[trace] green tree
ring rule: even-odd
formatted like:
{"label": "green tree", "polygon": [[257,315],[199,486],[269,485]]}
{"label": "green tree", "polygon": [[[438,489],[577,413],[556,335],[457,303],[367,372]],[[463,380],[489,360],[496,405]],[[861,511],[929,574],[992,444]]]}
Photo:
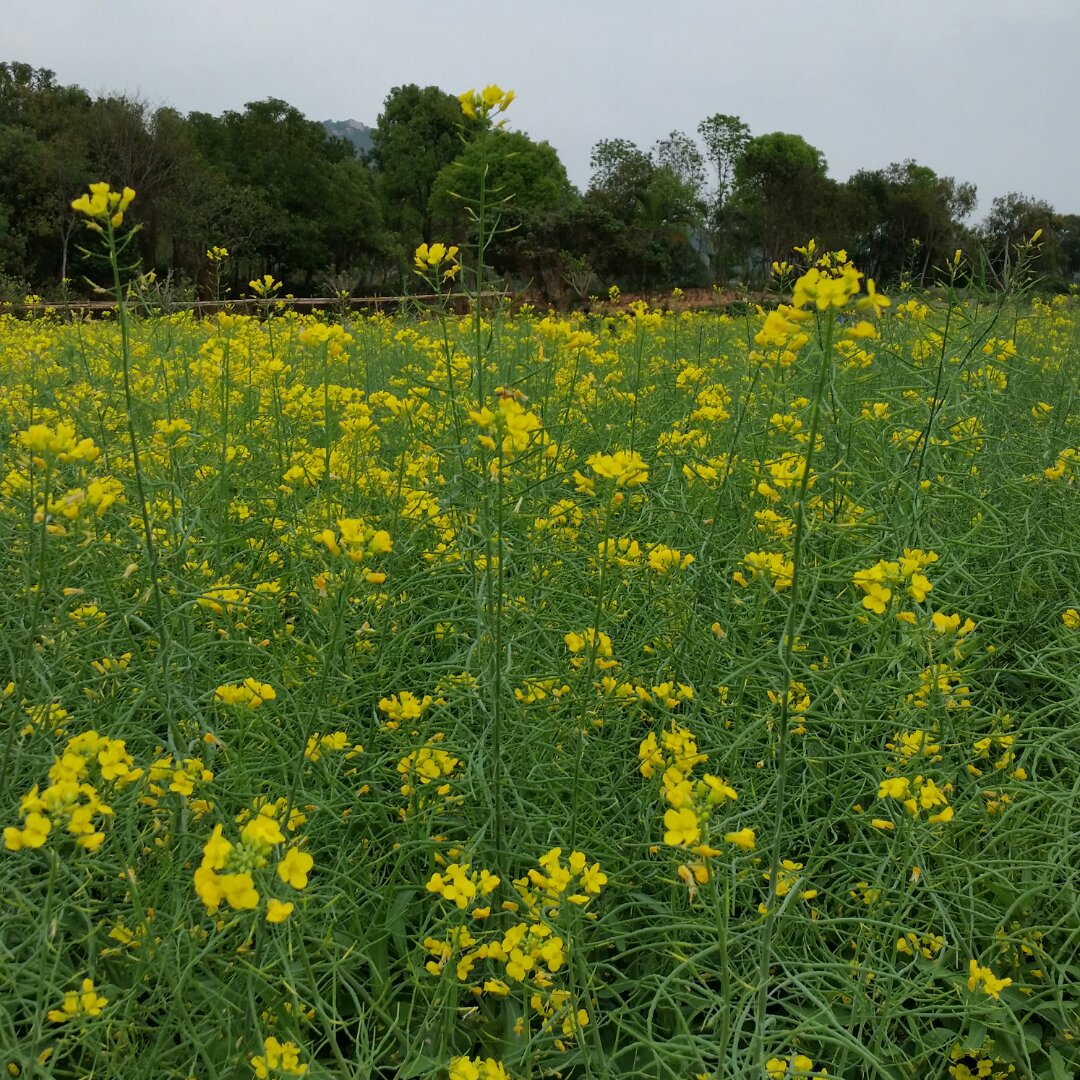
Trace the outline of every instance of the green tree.
{"label": "green tree", "polygon": [[1020,193],[1012,192],[995,198],[985,221],[979,230],[979,238],[984,246],[988,265],[1000,282],[1006,264],[1014,253],[1016,246],[1030,240],[1041,230],[1038,242],[1038,252],[1031,268],[1040,276],[1061,277],[1067,269],[1067,255],[1063,244],[1064,222],[1049,203]]}
{"label": "green tree", "polygon": [[485,168],[490,220],[498,219],[498,228],[487,254],[496,270],[520,275],[528,273],[528,261],[522,253],[529,243],[528,235],[538,221],[571,201],[577,195],[555,150],[546,142],[535,142],[523,133],[503,129],[488,141],[486,152],[480,142],[469,143],[455,160],[440,171],[433,189],[430,215],[438,234],[435,239],[472,242],[472,222],[458,193],[471,195],[479,190],[481,172]]}
{"label": "green tree", "polygon": [[827,177],[827,163],[822,153],[798,135],[777,132],[750,139],[735,164],[734,175],[746,256],[751,264],[760,263],[761,276],[766,276],[771,262],[788,254],[794,245],[803,243],[815,234],[826,215],[836,187]]}
{"label": "green tree", "polygon": [[859,233],[849,240],[860,267],[882,280],[891,280],[905,273],[921,284],[929,279],[932,269],[947,264],[956,248],[963,245],[967,238],[964,222],[974,209],[976,202],[975,185],[936,174],[932,169],[910,160],[892,164],[885,170],[860,170],[845,185],[861,202]]}
{"label": "green tree", "polygon": [[588,191],[593,201],[618,219],[628,223],[632,220],[656,169],[651,157],[630,140],[617,138],[600,140],[594,145],[590,157],[590,165],[593,170]]}
{"label": "green tree", "polygon": [[712,168],[714,187],[708,200],[708,221],[710,234],[713,280],[725,280],[730,272],[732,255],[733,214],[729,205],[734,183],[735,167],[740,160],[751,137],[749,128],[739,117],[717,113],[699,122],[697,131],[705,146],[705,157]]}
{"label": "green tree", "polygon": [[88,166],[86,141],[91,100],[81,88],[58,85],[53,72],[23,63],[0,63],[0,198],[0,216],[7,221],[0,240],[0,268],[38,287],[55,284],[73,272],[69,267],[69,246],[76,225],[69,203],[86,186]]}
{"label": "green tree", "polygon": [[700,121],[697,131],[706,149],[706,157],[713,170],[715,180],[714,207],[722,209],[730,196],[733,185],[736,165],[743,155],[751,137],[749,127],[739,117],[718,113]]}
{"label": "green tree", "polygon": [[680,131],[672,131],[665,138],[658,140],[653,149],[653,160],[656,166],[668,169],[684,187],[699,200],[705,199],[706,171],[705,159],[696,143],[691,137]]}
{"label": "green tree", "polygon": [[462,153],[462,134],[467,137],[473,129],[463,116],[458,99],[434,86],[422,87],[410,84],[393,88],[385,99],[383,109],[371,134],[372,143],[371,160],[377,171],[377,188],[382,204],[387,227],[397,233],[406,251],[422,242],[432,243],[432,196],[439,173]]}
{"label": "green tree", "polygon": [[[605,229],[597,237],[599,247],[587,252],[564,245],[576,255],[587,255],[601,278],[610,281],[619,280],[640,289],[668,286],[674,284],[701,284],[704,270],[692,240],[703,219],[699,176],[690,159],[681,161],[679,171],[641,150],[632,142],[623,138],[598,141],[591,155],[593,176],[585,198],[595,212],[593,221],[617,225],[614,234]],[[674,143],[669,143],[661,152],[672,158],[676,157]]]}
{"label": "green tree", "polygon": [[[247,268],[253,273],[268,269],[295,287],[309,290],[317,277],[336,267],[336,254],[355,253],[351,243],[365,236],[372,244],[381,231],[380,215],[364,173],[367,166],[355,160],[351,143],[328,134],[321,124],[309,120],[285,102],[274,98],[247,104],[243,112],[226,112],[220,119],[197,113],[189,117],[193,139],[201,154],[225,183],[224,192],[247,192],[237,203],[246,210],[251,199],[261,203],[268,212],[259,223],[259,264]],[[352,240],[343,246],[338,234],[343,218],[360,217],[349,229]]]}

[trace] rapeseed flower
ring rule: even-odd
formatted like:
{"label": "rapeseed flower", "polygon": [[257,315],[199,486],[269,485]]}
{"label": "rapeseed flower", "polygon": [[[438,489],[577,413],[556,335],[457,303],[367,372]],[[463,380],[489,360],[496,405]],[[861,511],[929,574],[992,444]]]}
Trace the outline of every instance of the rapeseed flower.
{"label": "rapeseed flower", "polygon": [[253,1056],[250,1063],[258,1080],[266,1080],[273,1073],[299,1077],[304,1075],[308,1069],[308,1065],[300,1061],[301,1048],[293,1042],[280,1042],[276,1037],[270,1036],[264,1039],[264,1050],[262,1055]]}
{"label": "rapeseed flower", "polygon": [[460,268],[457,259],[459,249],[455,244],[448,247],[442,243],[434,243],[430,245],[423,243],[414,251],[414,266],[418,272],[424,275],[434,272],[440,275],[441,280],[446,281],[452,280],[457,274]]}
{"label": "rapeseed flower", "polygon": [[510,1077],[502,1063],[493,1058],[471,1058],[460,1056],[452,1059],[449,1066],[448,1080],[510,1080]]}
{"label": "rapeseed flower", "polygon": [[[122,192],[111,191],[109,183],[103,181],[89,184],[89,192],[82,195],[71,202],[71,209],[89,218],[107,220],[112,228],[119,228],[123,221],[124,214],[137,194],[131,187],[124,187]],[[100,231],[102,227],[94,221],[86,223]]]}
{"label": "rapeseed flower", "polygon": [[99,1016],[108,1003],[108,999],[97,991],[93,980],[89,978],[82,979],[81,989],[65,992],[63,1004],[59,1009],[48,1010],[47,1018],[54,1023],[65,1023],[80,1016],[94,1017]]}
{"label": "rapeseed flower", "polygon": [[586,463],[598,477],[613,480],[618,488],[626,487],[630,488],[638,486],[648,481],[648,466],[636,451],[617,451],[611,454],[596,453],[590,456]]}
{"label": "rapeseed flower", "polygon": [[458,98],[463,114],[470,119],[485,118],[505,112],[515,97],[515,91],[504,91],[496,84],[489,84],[480,93],[471,88],[459,94]]}
{"label": "rapeseed flower", "polygon": [[771,1057],[765,1064],[766,1077],[770,1080],[783,1080],[799,1078],[824,1078],[829,1076],[828,1072],[824,1068],[816,1069],[813,1060],[804,1054],[795,1053],[788,1058]]}
{"label": "rapeseed flower", "polygon": [[969,964],[969,974],[967,982],[969,991],[974,992],[979,988],[988,996],[1000,1001],[1000,991],[1013,984],[1013,980],[1009,978],[997,978],[989,967],[979,965],[975,959],[970,959]]}
{"label": "rapeseed flower", "polygon": [[314,858],[309,854],[301,851],[295,847],[290,847],[282,860],[278,862],[276,871],[279,878],[294,889],[299,891],[305,889],[308,883],[308,876],[314,864]]}
{"label": "rapeseed flower", "polygon": [[260,708],[265,702],[276,700],[277,693],[271,685],[250,677],[238,684],[222,684],[215,689],[214,700],[220,704],[251,709]]}

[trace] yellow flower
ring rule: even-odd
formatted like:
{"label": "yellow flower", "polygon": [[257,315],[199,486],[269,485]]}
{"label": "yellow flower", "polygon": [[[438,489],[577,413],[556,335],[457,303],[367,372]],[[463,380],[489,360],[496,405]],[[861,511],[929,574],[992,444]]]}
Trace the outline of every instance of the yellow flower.
{"label": "yellow flower", "polygon": [[635,487],[648,481],[648,466],[636,451],[618,451],[612,454],[592,454],[586,462],[599,477],[614,480],[617,487]]}
{"label": "yellow flower", "polygon": [[744,828],[740,830],[726,833],[725,832],[724,837],[725,842],[744,850],[751,851],[755,849],[755,831],[751,828]]}
{"label": "yellow flower", "polygon": [[599,863],[594,863],[581,871],[582,886],[587,894],[598,895],[602,888],[608,881],[608,876],[601,871]]}
{"label": "yellow flower", "polygon": [[214,697],[215,701],[225,705],[246,707],[250,709],[258,708],[267,701],[276,699],[276,692],[271,685],[249,677],[240,684],[224,684],[216,687]]}
{"label": "yellow flower", "polygon": [[282,282],[275,280],[273,275],[268,273],[262,278],[249,281],[249,286],[256,295],[261,298],[266,298],[281,288]]}
{"label": "yellow flower", "polygon": [[[794,562],[780,552],[758,551],[748,553],[742,561],[744,566],[751,571],[752,577],[770,584],[777,591],[792,587],[794,573]],[[745,586],[749,583],[740,571],[733,576],[738,584]]]}
{"label": "yellow flower", "polygon": [[765,1063],[766,1074],[769,1080],[785,1080],[785,1078],[813,1078],[827,1077],[828,1073],[824,1068],[816,1071],[812,1059],[802,1054],[796,1054],[789,1058],[771,1058]]}
{"label": "yellow flower", "polygon": [[701,836],[698,815],[693,809],[668,809],[664,815],[665,832],[664,837],[664,844],[671,846],[689,846],[699,843]]}
{"label": "yellow flower", "polygon": [[1080,613],[1074,608],[1068,608],[1062,614],[1062,619],[1063,623],[1067,629],[1072,630],[1080,629]]}
{"label": "yellow flower", "polygon": [[252,910],[258,906],[259,894],[255,888],[253,880],[250,874],[245,872],[218,875],[217,884],[222,896],[230,906],[236,910]]}
{"label": "yellow flower", "polygon": [[113,228],[118,228],[122,223],[124,213],[135,197],[135,191],[129,187],[125,187],[121,193],[110,190],[110,185],[103,181],[89,185],[89,192],[72,201],[71,208],[77,212],[94,219],[108,219]]}
{"label": "yellow flower", "polygon": [[299,1062],[300,1048],[297,1044],[290,1042],[282,1043],[271,1035],[264,1040],[264,1054],[260,1056],[252,1056],[251,1065],[259,1080],[265,1080],[273,1071],[293,1076],[302,1076],[306,1073],[308,1066]]}
{"label": "yellow flower", "polygon": [[1000,1001],[1000,991],[1013,983],[1011,978],[1000,979],[995,976],[990,968],[978,965],[972,958],[969,962],[969,976],[967,981],[968,989],[973,992],[980,987],[986,995]]}
{"label": "yellow flower", "polygon": [[844,268],[837,277],[824,275],[816,266],[812,268],[796,281],[793,292],[793,304],[795,308],[801,308],[812,303],[821,312],[833,307],[840,308],[846,304],[849,298],[859,292],[859,281],[862,275],[849,266]]}
{"label": "yellow flower", "polygon": [[277,874],[281,880],[296,890],[302,890],[308,885],[308,875],[312,868],[314,860],[310,854],[300,851],[295,847],[291,847],[277,866]]}
{"label": "yellow flower", "polygon": [[56,1023],[64,1023],[78,1016],[97,1017],[108,1003],[107,998],[96,991],[93,980],[89,978],[82,979],[81,990],[65,992],[63,1005],[61,1009],[50,1010],[46,1015],[49,1020]]}
{"label": "yellow flower", "polygon": [[879,787],[878,798],[892,798],[900,800],[905,800],[909,796],[910,782],[907,777],[893,777],[882,781]]}
{"label": "yellow flower", "polygon": [[855,307],[861,310],[870,310],[873,316],[877,316],[887,307],[891,305],[891,300],[876,291],[874,279],[868,279],[867,284],[866,295],[856,300]]}
{"label": "yellow flower", "polygon": [[51,825],[49,818],[39,812],[30,812],[26,816],[22,830],[14,827],[7,827],[4,831],[5,847],[9,850],[16,851],[28,848],[37,848],[42,846],[46,841]]}
{"label": "yellow flower", "polygon": [[295,905],[291,902],[282,902],[272,898],[267,902],[266,921],[269,923],[279,923],[283,922],[290,916],[294,909]]}
{"label": "yellow flower", "polygon": [[479,116],[486,117],[504,112],[515,98],[515,91],[504,91],[498,86],[490,83],[482,92],[478,93],[473,89],[465,90],[457,96],[464,115],[471,119],[475,119]]}
{"label": "yellow flower", "polygon": [[276,818],[272,807],[263,806],[259,813],[250,819],[245,825],[241,833],[241,841],[249,847],[265,851],[274,846],[285,842],[285,837]]}
{"label": "yellow flower", "polygon": [[414,252],[414,266],[419,273],[424,274],[431,270],[441,270],[442,280],[450,280],[455,277],[459,269],[457,258],[459,249],[456,245],[448,247],[440,242],[429,245],[423,242]]}

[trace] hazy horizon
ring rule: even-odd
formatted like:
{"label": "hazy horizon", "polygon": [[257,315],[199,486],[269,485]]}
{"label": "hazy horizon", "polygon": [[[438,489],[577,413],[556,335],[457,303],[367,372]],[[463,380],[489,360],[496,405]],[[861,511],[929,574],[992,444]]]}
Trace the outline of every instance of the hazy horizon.
{"label": "hazy horizon", "polygon": [[994,197],[1015,191],[1051,203],[1059,212],[1080,214],[1080,111],[1069,107],[1080,82],[1074,64],[1080,53],[1080,4],[1075,0],[1033,0],[1021,8],[1004,0],[909,1],[905,10],[840,0],[823,9],[791,11],[789,5],[685,4],[669,18],[650,5],[599,0],[583,8],[556,0],[539,9],[506,4],[470,19],[427,4],[406,13],[388,0],[357,4],[326,0],[300,5],[266,0],[257,11],[201,0],[162,8],[133,0],[113,0],[107,20],[90,0],[51,0],[7,21],[5,59],[50,68],[60,83],[80,85],[92,94],[126,93],[182,111],[219,114],[271,96],[285,100],[313,120],[355,120],[374,127],[387,92],[402,83],[435,84],[451,92],[495,82],[519,95],[508,113],[510,125],[554,146],[579,189],[588,186],[590,150],[599,138],[628,138],[646,150],[674,129],[693,135],[699,121],[716,112],[739,115],[756,135],[780,130],[799,134],[824,153],[834,179],[912,158],[941,174],[976,183],[980,199],[972,221],[983,220]]}

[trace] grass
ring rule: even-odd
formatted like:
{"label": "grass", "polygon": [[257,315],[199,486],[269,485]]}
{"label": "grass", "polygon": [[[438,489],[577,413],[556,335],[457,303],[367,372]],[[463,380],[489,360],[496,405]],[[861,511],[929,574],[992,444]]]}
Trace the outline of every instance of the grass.
{"label": "grass", "polygon": [[[0,422],[5,450],[0,521],[4,690],[0,808],[7,849],[0,858],[0,1055],[13,1075],[68,1077],[420,1076],[763,1077],[1070,1076],[1077,1068],[1078,670],[1075,463],[1077,302],[895,296],[873,340],[850,340],[850,304],[812,317],[805,345],[762,337],[763,317],[630,310],[606,320],[492,312],[458,319],[434,311],[337,323],[275,311],[271,288],[260,316],[65,322],[0,318]],[[77,785],[43,811],[52,828],[35,844],[28,791]],[[877,614],[855,576],[874,567],[890,594]],[[232,904],[221,876],[248,872],[258,899]],[[277,870],[289,850],[312,858],[308,883]],[[787,560],[796,580],[751,567],[753,551]],[[679,843],[668,814],[690,807],[698,835]],[[651,733],[664,760],[646,778],[638,750]],[[880,791],[887,779],[907,780],[915,811]],[[283,922],[268,923],[269,899],[295,906]],[[930,553],[920,571],[901,565],[905,548]],[[706,772],[738,793],[710,799]],[[216,826],[233,850],[206,856]],[[82,834],[70,800],[92,808]],[[751,828],[756,846],[724,840]],[[481,867],[502,880],[486,895]]]}

